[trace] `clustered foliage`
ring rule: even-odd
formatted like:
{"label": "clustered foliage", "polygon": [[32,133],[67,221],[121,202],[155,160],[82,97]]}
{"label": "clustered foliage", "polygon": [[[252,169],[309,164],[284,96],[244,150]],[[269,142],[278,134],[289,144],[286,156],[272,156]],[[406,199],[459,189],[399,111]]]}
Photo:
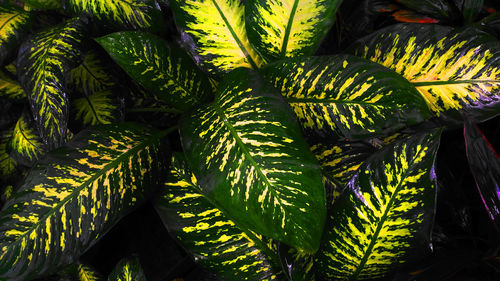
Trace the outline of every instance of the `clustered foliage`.
{"label": "clustered foliage", "polygon": [[[500,190],[500,159],[495,150],[500,130],[500,16],[498,4],[485,0],[366,0],[352,1],[330,0],[185,0],[27,0],[0,2],[0,280],[120,280],[340,280],[441,280],[461,277],[493,280],[499,273]],[[121,247],[137,249],[136,254],[117,249]]]}

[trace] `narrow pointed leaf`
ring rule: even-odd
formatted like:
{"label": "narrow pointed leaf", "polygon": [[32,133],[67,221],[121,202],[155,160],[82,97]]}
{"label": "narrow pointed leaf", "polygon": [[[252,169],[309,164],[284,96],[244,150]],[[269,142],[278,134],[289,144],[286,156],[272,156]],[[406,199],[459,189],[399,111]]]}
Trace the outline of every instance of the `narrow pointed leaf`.
{"label": "narrow pointed leaf", "polygon": [[34,123],[29,113],[23,113],[17,122],[12,133],[8,146],[10,151],[10,155],[20,163],[28,166],[32,164],[42,156],[45,152],[45,148],[42,141],[39,136],[38,136],[34,127]]}
{"label": "narrow pointed leaf", "polygon": [[18,60],[18,74],[20,82],[27,94],[40,136],[48,145],[50,150],[59,146],[64,142],[68,116],[68,98],[65,86],[65,74],[80,61],[80,44],[84,36],[84,28],[86,24],[86,20],[78,18],[73,18],[63,25],[38,33],[21,47]]}
{"label": "narrow pointed leaf", "polygon": [[343,138],[354,139],[385,134],[422,121],[431,116],[423,99],[410,83],[399,75],[381,66],[366,60],[347,55],[338,56],[298,58],[270,64],[261,70],[265,78],[270,81],[280,91],[295,112],[305,132],[310,135],[326,138]]}
{"label": "narrow pointed leaf", "polygon": [[108,281],[146,281],[146,278],[138,257],[132,257],[130,258],[125,258],[119,261],[113,270],[108,277]]}
{"label": "narrow pointed leaf", "polygon": [[250,41],[257,51],[265,57],[269,61],[287,57],[294,57],[308,55],[313,55],[323,38],[335,22],[335,13],[343,0],[322,0],[318,1],[306,0],[288,0],[284,1],[270,0],[250,0],[245,3],[248,34]]}
{"label": "narrow pointed leaf", "polygon": [[398,265],[404,262],[408,251],[416,240],[418,234],[429,235],[435,206],[435,185],[434,162],[439,142],[440,130],[429,133],[419,134],[386,147],[369,158],[361,167],[348,184],[347,189],[336,203],[330,213],[329,222],[317,258],[318,272],[328,279],[345,280],[357,280],[383,277]]}
{"label": "narrow pointed leaf", "polygon": [[252,227],[256,232],[308,252],[314,252],[318,248],[326,211],[325,192],[322,184],[319,166],[310,152],[290,109],[282,97],[253,71],[246,69],[237,69],[228,75],[221,84],[215,102],[192,113],[181,121],[180,130],[183,146],[188,160],[204,191],[210,199],[218,203],[245,227]]}
{"label": "narrow pointed leaf", "polygon": [[485,208],[490,218],[500,232],[500,157],[477,126],[467,119],[464,126],[464,134],[466,145],[466,149],[469,166],[475,179],[477,187]]}
{"label": "narrow pointed leaf", "polygon": [[62,1],[60,0],[23,0],[24,4],[30,8],[31,9],[48,10],[52,10],[61,9],[62,7]]}
{"label": "narrow pointed leaf", "polygon": [[23,185],[6,204],[0,213],[0,279],[26,280],[35,276],[46,275],[74,262],[121,218],[135,206],[145,200],[147,190],[159,182],[160,176],[165,170],[164,156],[165,150],[160,140],[165,133],[132,124],[119,124],[117,125],[105,125],[81,132],[68,143],[62,147],[49,153],[32,169]]}
{"label": "narrow pointed leaf", "polygon": [[110,24],[117,27],[124,28],[143,29],[150,28],[157,24],[161,25],[161,14],[154,0],[63,0],[65,3],[65,9],[71,13],[78,15],[85,13],[89,15],[94,19]]}
{"label": "narrow pointed leaf", "polygon": [[249,42],[245,26],[245,8],[243,2],[239,0],[200,0],[196,1],[192,0],[184,1],[175,0],[170,2],[174,12],[176,22],[182,33],[182,40],[191,53],[197,63],[205,70],[213,74],[224,73],[239,67],[256,68],[260,67],[264,62],[261,57],[257,54]]}
{"label": "narrow pointed leaf", "polygon": [[478,120],[484,120],[500,113],[500,48],[499,41],[471,27],[460,32],[447,27],[423,24],[400,24],[388,27],[359,40],[352,47],[353,53],[381,64],[399,73],[411,82],[425,99],[429,107],[437,117],[442,115],[456,119],[461,119],[459,112],[464,112]]}
{"label": "narrow pointed leaf", "polygon": [[173,157],[169,178],[162,187],[159,199],[155,202],[155,206],[169,232],[182,243],[183,247],[193,255],[197,262],[224,279],[245,280],[277,280],[281,276],[278,255],[262,241],[262,237],[256,234],[250,229],[243,227],[203,193],[203,189],[199,184],[196,177],[188,167],[183,155],[178,154]]}
{"label": "narrow pointed leaf", "polygon": [[186,110],[208,100],[211,96],[212,89],[209,81],[205,74],[199,70],[190,57],[186,54],[172,46],[168,46],[166,41],[154,35],[142,32],[119,32],[96,39],[111,56],[133,79],[158,98],[181,110]]}
{"label": "narrow pointed leaf", "polygon": [[5,97],[12,101],[19,102],[26,101],[27,99],[26,93],[25,93],[23,89],[18,82],[7,75],[1,71],[0,72],[0,98]]}
{"label": "narrow pointed leaf", "polygon": [[24,34],[28,32],[31,26],[32,18],[31,14],[22,10],[21,8],[6,5],[4,6],[0,6],[0,65],[4,65],[9,60],[16,54],[18,45],[20,44]]}

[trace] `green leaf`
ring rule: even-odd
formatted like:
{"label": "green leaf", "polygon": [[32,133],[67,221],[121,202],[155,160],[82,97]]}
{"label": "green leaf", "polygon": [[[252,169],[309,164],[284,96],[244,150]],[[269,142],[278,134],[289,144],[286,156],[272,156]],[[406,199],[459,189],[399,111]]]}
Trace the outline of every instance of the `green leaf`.
{"label": "green leaf", "polygon": [[261,73],[280,91],[295,112],[306,134],[332,139],[339,138],[362,139],[372,136],[383,135],[420,122],[431,116],[425,102],[412,85],[405,79],[392,71],[363,59],[347,55],[297,58],[271,64],[262,69]]}
{"label": "green leaf", "polygon": [[135,206],[145,200],[149,188],[160,182],[160,175],[166,172],[164,160],[165,147],[160,143],[164,133],[149,129],[142,125],[126,124],[116,124],[96,127],[83,131],[62,147],[49,153],[32,169],[23,185],[6,204],[0,213],[0,279],[26,280],[34,276],[46,275],[74,262],[121,218]]}
{"label": "green leaf", "polygon": [[242,226],[214,201],[206,196],[196,177],[189,168],[183,155],[177,153],[172,160],[171,170],[168,179],[162,187],[160,195],[155,206],[169,232],[182,243],[183,247],[192,254],[199,263],[222,278],[230,280],[275,280],[282,275],[278,254],[263,241],[263,237],[255,233],[250,229]]}
{"label": "green leaf", "polygon": [[328,279],[345,280],[356,280],[383,277],[398,265],[404,262],[408,251],[414,243],[418,234],[430,235],[435,205],[435,183],[434,162],[439,143],[440,131],[434,130],[433,132],[415,135],[386,147],[371,156],[359,169],[347,186],[347,190],[343,193],[330,212],[329,221],[322,243],[321,250],[317,256],[318,272]]}
{"label": "green leaf", "polygon": [[142,32],[132,32],[120,32],[112,34],[96,39],[119,65],[136,81],[160,99],[181,110],[186,110],[207,101],[211,96],[212,91],[210,82],[204,73],[200,71],[190,57],[186,54],[174,47],[168,46],[166,41],[154,35]]}
{"label": "green leaf", "polygon": [[33,124],[34,123],[30,115],[25,112],[21,116],[18,120],[15,126],[8,144],[8,147],[10,151],[10,155],[20,163],[29,166],[34,162],[40,158],[45,152],[45,148],[42,141],[35,131]]}
{"label": "green leaf", "polygon": [[25,101],[27,98],[26,94],[22,88],[16,80],[12,79],[2,71],[0,71],[0,98],[5,97],[12,101],[19,102]]}
{"label": "green leaf", "polygon": [[12,130],[8,130],[10,131],[0,131],[0,174],[2,178],[11,176],[15,173],[17,165],[17,162],[12,158],[8,152],[8,145],[9,141],[12,136]]}
{"label": "green leaf", "polygon": [[100,56],[94,51],[89,51],[85,56],[81,64],[70,71],[68,79],[68,83],[74,90],[86,95],[90,95],[94,93],[109,90],[115,88],[117,83],[111,74],[111,71],[106,64],[107,62],[102,60]]}
{"label": "green leaf", "polygon": [[213,74],[218,74],[227,72],[238,67],[257,68],[264,64],[263,59],[255,52],[248,39],[245,26],[245,8],[243,2],[239,0],[215,1],[212,0],[186,1],[175,0],[170,2],[173,9],[176,22],[181,31],[183,42],[191,53],[197,63],[205,70]]}
{"label": "green leaf", "polygon": [[25,0],[23,1],[26,6],[29,6],[30,9],[49,10],[61,9],[62,5],[61,0]]}
{"label": "green leaf", "polygon": [[62,0],[65,4],[65,9],[71,13],[78,15],[85,13],[91,16],[92,18],[102,22],[111,24],[118,28],[145,29],[155,27],[154,25],[162,26],[161,14],[154,0]]}
{"label": "green leaf", "polygon": [[147,280],[144,273],[138,257],[131,257],[129,258],[125,258],[119,261],[113,270],[108,277],[108,281],[145,281]]}
{"label": "green leaf", "polygon": [[457,1],[461,4],[459,7],[467,24],[472,24],[475,20],[479,14],[480,14],[484,4],[484,0],[455,0],[457,3]]}
{"label": "green leaf", "polygon": [[86,20],[82,18],[74,18],[62,25],[38,33],[30,40],[24,43],[20,50],[18,61],[18,74],[20,82],[27,94],[40,136],[48,145],[50,149],[54,149],[64,143],[68,116],[68,99],[65,87],[65,73],[78,63],[80,59],[80,44],[84,36],[84,28],[86,24]]}
{"label": "green leaf", "polygon": [[82,264],[78,264],[78,269],[77,267],[78,273],[78,280],[81,281],[96,281],[103,280],[95,270],[86,265]]}
{"label": "green leaf", "polygon": [[322,0],[318,1],[310,0],[288,0],[284,1],[270,0],[248,0],[245,5],[246,19],[248,34],[250,41],[257,51],[265,57],[267,61],[288,57],[295,57],[307,55],[313,55],[323,38],[330,29],[335,21],[335,13],[343,0]]}
{"label": "green leaf", "polygon": [[20,44],[24,34],[28,32],[31,26],[32,19],[32,15],[15,6],[2,5],[0,8],[0,65],[3,65],[16,56],[18,44]]}
{"label": "green leaf", "polygon": [[453,4],[449,3],[445,0],[397,0],[397,2],[419,13],[432,16],[432,17],[440,19],[453,20],[455,13],[454,9]]}
{"label": "green leaf", "polygon": [[308,252],[315,252],[318,248],[326,212],[325,195],[319,167],[301,134],[300,129],[289,107],[280,95],[256,73],[250,70],[241,68],[231,72],[221,84],[215,102],[192,113],[181,120],[180,131],[182,142],[187,158],[205,193],[245,227],[250,227],[261,234]]}
{"label": "green leaf", "polygon": [[113,93],[110,91],[100,91],[102,92],[97,92],[85,97],[79,98],[74,101],[74,105],[77,111],[75,118],[77,120],[82,120],[84,125],[109,124],[116,120],[118,116],[117,112],[118,108],[115,103],[112,97]]}
{"label": "green leaf", "polygon": [[444,116],[461,120],[460,112],[465,113],[478,120],[485,120],[500,113],[500,42],[484,33],[472,28],[468,28],[460,32],[451,28],[426,24],[400,24],[385,28],[358,41],[351,47],[354,54],[364,57],[381,64],[399,73],[411,82],[425,99],[429,107],[436,116]]}

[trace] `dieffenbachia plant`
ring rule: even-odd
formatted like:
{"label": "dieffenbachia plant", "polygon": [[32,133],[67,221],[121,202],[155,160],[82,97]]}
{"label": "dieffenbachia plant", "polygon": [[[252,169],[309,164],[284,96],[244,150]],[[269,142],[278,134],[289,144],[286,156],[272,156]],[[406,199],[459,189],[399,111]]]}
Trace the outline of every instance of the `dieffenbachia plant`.
{"label": "dieffenbachia plant", "polygon": [[[400,24],[389,26],[353,42],[343,53],[318,56],[316,51],[332,29],[341,0],[306,1],[240,0],[185,1],[123,0],[29,0],[0,5],[0,97],[3,111],[0,120],[0,169],[2,189],[0,220],[0,280],[28,280],[55,275],[83,280],[102,280],[101,276],[79,259],[121,219],[150,198],[168,231],[200,265],[225,280],[358,280],[387,277],[411,258],[416,246],[430,241],[435,216],[437,181],[435,163],[442,132],[464,122],[469,162],[490,219],[499,226],[498,156],[474,124],[500,115],[500,42],[477,28],[457,28],[420,24]],[[148,280],[139,256],[121,259],[107,280]],[[178,34],[163,34],[162,26],[175,21]]]}

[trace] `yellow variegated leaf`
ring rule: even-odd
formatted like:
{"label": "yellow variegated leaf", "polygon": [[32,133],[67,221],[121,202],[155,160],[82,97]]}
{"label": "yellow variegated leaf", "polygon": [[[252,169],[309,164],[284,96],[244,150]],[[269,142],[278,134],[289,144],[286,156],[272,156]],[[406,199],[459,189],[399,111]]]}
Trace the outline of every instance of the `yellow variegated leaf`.
{"label": "yellow variegated leaf", "polygon": [[17,53],[17,47],[25,32],[28,31],[31,25],[32,17],[30,13],[24,11],[20,8],[13,6],[3,5],[5,6],[0,6],[0,65],[3,65],[7,60],[11,60],[13,55]]}
{"label": "yellow variegated leaf", "polygon": [[44,10],[49,10],[58,9],[62,8],[62,1],[60,0],[24,0],[24,6],[29,8],[27,9],[30,10],[37,9]]}
{"label": "yellow variegated leaf", "polygon": [[78,264],[78,280],[81,281],[98,281],[103,279],[92,269],[88,266],[83,264]]}
{"label": "yellow variegated leaf", "polygon": [[110,124],[116,119],[117,115],[117,107],[114,103],[112,96],[112,92],[108,91],[103,91],[99,92],[96,92],[88,96],[83,97],[75,100],[74,105],[77,111],[75,119],[82,120],[84,125]]}
{"label": "yellow variegated leaf", "polygon": [[287,57],[294,57],[306,55],[313,55],[321,41],[333,24],[335,20],[335,12],[343,0],[247,0],[245,5],[246,11],[247,26],[250,41],[257,51],[261,54],[269,61]]}
{"label": "yellow variegated leaf", "polygon": [[12,133],[12,136],[9,142],[9,146],[11,155],[15,158],[21,163],[32,163],[37,160],[38,160],[40,156],[44,154],[44,148],[43,144],[41,140],[37,134],[33,126],[33,122],[29,114],[22,114],[16,124]]}
{"label": "yellow variegated leaf", "polygon": [[425,99],[429,107],[436,116],[445,115],[454,118],[461,118],[461,112],[483,121],[500,113],[500,42],[494,38],[473,28],[468,28],[462,31],[436,25],[422,24],[400,24],[386,28],[359,40],[352,47],[352,51],[357,55],[364,57],[381,64],[401,74],[413,84]]}
{"label": "yellow variegated leaf", "polygon": [[12,79],[12,78],[5,74],[4,72],[0,71],[0,97],[5,97],[11,100],[16,101],[23,101],[27,99],[26,93],[24,91],[17,81]]}
{"label": "yellow variegated leaf", "polygon": [[124,27],[138,29],[150,28],[156,25],[161,25],[161,14],[158,9],[154,0],[61,0],[65,2],[65,8],[71,12],[77,15],[82,13],[86,13],[97,20],[106,22],[122,28]]}
{"label": "yellow variegated leaf", "polygon": [[114,79],[110,74],[103,61],[95,51],[91,51],[86,54],[84,59],[80,65],[70,71],[68,83],[76,90],[87,95],[94,93],[111,89],[115,87],[116,83]]}
{"label": "yellow variegated leaf", "polygon": [[166,171],[166,148],[162,141],[164,133],[139,124],[121,124],[97,126],[81,132],[61,148],[49,152],[30,172],[24,183],[0,211],[0,280],[28,280],[35,276],[46,275],[74,262],[120,219],[125,214],[146,199],[149,188],[159,183],[161,177]]}
{"label": "yellow variegated leaf", "polygon": [[138,257],[132,256],[132,257],[123,259],[119,261],[113,270],[108,277],[108,281],[147,281],[139,259]]}
{"label": "yellow variegated leaf", "polygon": [[261,66],[264,62],[261,57],[257,54],[249,42],[245,26],[245,8],[242,0],[189,0],[185,1],[175,0],[170,2],[173,7],[176,21],[181,30],[184,43],[192,54],[201,67],[213,74],[222,73],[227,72],[238,67],[257,68]]}
{"label": "yellow variegated leaf", "polygon": [[7,150],[8,144],[10,139],[12,135],[12,131],[3,131],[5,132],[0,132],[0,175],[3,177],[7,177],[12,175],[15,171],[17,166],[17,162],[10,156]]}
{"label": "yellow variegated leaf", "polygon": [[415,245],[416,237],[420,235],[429,237],[432,226],[435,206],[435,181],[434,162],[439,143],[440,130],[434,130],[433,132],[417,134],[388,146],[370,156],[348,183],[346,189],[330,211],[329,219],[319,252],[316,257],[317,272],[328,280],[357,280],[383,277],[405,261],[408,251]]}
{"label": "yellow variegated leaf", "polygon": [[87,22],[84,18],[72,18],[64,24],[36,34],[21,47],[18,60],[18,70],[20,82],[27,94],[40,136],[50,149],[60,146],[64,141],[68,116],[68,99],[65,84],[65,73],[80,61],[80,44],[84,36],[84,28]]}

